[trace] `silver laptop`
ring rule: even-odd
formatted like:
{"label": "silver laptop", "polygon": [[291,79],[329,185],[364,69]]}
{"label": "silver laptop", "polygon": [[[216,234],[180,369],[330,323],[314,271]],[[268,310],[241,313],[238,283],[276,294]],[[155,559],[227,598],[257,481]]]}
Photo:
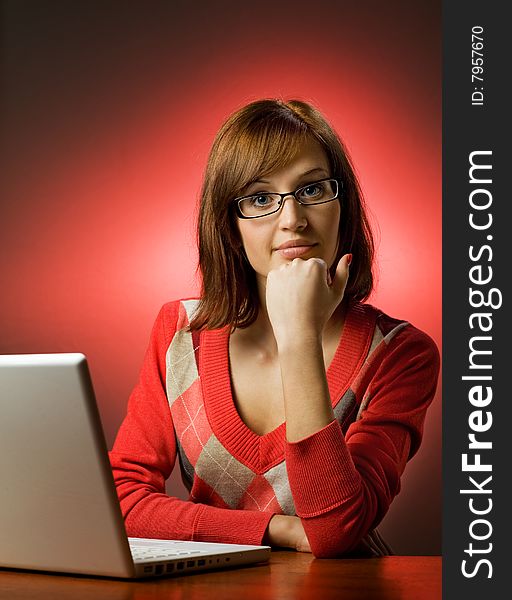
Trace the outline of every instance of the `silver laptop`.
{"label": "silver laptop", "polygon": [[85,355],[76,353],[64,354],[0,355],[0,567],[61,572],[127,578],[173,575],[209,569],[239,566],[269,560],[270,547],[132,538],[127,537],[108,458],[107,449]]}

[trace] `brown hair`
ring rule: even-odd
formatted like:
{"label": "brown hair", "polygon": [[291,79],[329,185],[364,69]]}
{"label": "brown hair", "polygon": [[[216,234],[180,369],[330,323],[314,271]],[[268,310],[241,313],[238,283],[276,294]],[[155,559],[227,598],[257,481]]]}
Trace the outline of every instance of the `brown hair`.
{"label": "brown hair", "polygon": [[201,299],[190,325],[190,330],[213,329],[229,325],[233,328],[250,326],[258,314],[259,304],[255,274],[245,255],[236,223],[236,216],[232,202],[251,182],[267,175],[289,163],[309,136],[319,142],[327,155],[331,170],[331,176],[341,181],[340,198],[342,214],[339,229],[339,245],[334,267],[344,254],[351,252],[353,256],[345,297],[349,301],[366,300],[370,294],[373,286],[372,267],[374,252],[373,238],[365,210],[363,196],[348,153],[339,137],[318,110],[306,102],[295,100],[264,99],[250,103],[231,115],[217,133],[208,160],[201,194],[198,224],[199,270],[202,276]]}

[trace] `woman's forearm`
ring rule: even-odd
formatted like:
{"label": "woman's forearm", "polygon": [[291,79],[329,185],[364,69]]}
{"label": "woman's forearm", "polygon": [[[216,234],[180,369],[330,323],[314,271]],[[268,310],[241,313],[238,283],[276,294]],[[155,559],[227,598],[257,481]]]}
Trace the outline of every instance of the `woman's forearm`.
{"label": "woman's forearm", "polygon": [[317,432],[334,420],[334,415],[327,383],[321,338],[317,336],[307,336],[292,341],[280,342],[278,348],[284,399],[286,426],[286,437],[289,442],[295,442],[305,438]]}
{"label": "woman's forearm", "polygon": [[334,419],[326,377],[322,343],[323,331],[342,300],[348,276],[349,254],[338,262],[334,279],[330,281],[327,265],[323,260],[316,258],[306,260],[296,259],[269,272],[266,281],[266,308],[277,344],[284,398],[287,438],[289,442],[298,441],[322,429]]}

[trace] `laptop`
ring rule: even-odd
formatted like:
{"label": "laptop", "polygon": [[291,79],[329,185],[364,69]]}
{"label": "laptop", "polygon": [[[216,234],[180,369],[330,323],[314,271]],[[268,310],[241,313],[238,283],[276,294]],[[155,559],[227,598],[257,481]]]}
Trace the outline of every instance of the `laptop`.
{"label": "laptop", "polygon": [[270,546],[257,546],[133,538],[127,537],[111,470],[104,436],[86,358],[79,353],[0,355],[0,567],[124,578],[136,578],[179,574],[258,563],[270,559]]}

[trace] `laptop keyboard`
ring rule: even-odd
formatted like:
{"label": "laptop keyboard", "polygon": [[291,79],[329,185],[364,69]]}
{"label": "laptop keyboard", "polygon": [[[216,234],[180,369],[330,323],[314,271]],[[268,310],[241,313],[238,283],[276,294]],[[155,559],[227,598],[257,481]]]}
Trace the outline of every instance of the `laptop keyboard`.
{"label": "laptop keyboard", "polygon": [[135,561],[140,562],[162,559],[169,559],[208,554],[212,552],[196,550],[192,551],[183,549],[178,547],[174,548],[166,548],[161,545],[149,546],[151,545],[137,546],[130,545],[132,556]]}

